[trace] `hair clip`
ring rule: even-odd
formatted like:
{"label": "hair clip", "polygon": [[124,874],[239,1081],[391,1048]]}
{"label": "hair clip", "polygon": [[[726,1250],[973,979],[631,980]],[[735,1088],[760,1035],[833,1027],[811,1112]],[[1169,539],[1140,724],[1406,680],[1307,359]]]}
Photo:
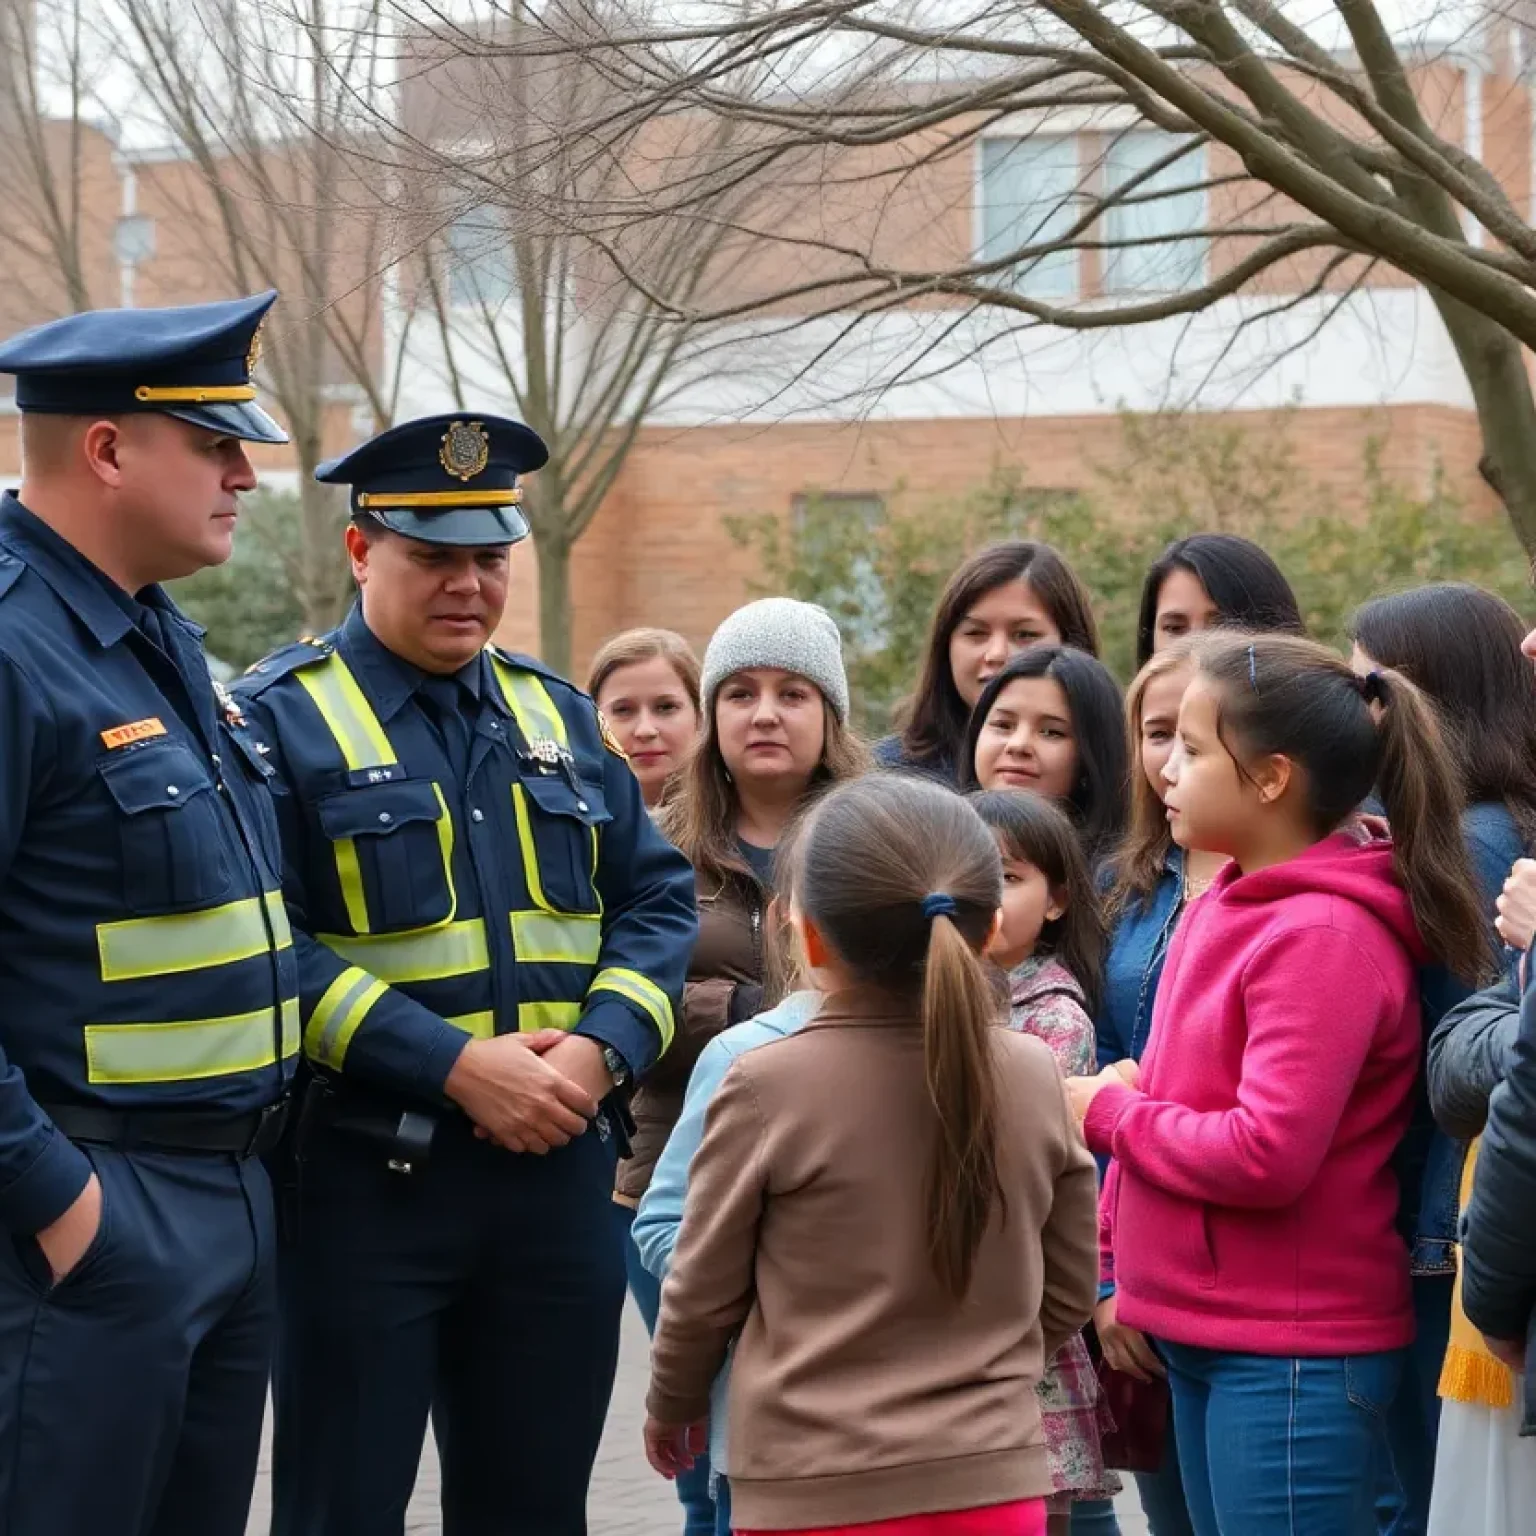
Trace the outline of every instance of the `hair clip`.
{"label": "hair clip", "polygon": [[924,918],[930,921],[940,916],[953,916],[957,910],[957,905],[953,896],[943,892],[933,892],[924,896],[921,901],[921,911]]}
{"label": "hair clip", "polygon": [[1259,687],[1257,675],[1257,667],[1256,648],[1255,644],[1250,643],[1247,648],[1248,672],[1251,687],[1255,694],[1259,693]]}

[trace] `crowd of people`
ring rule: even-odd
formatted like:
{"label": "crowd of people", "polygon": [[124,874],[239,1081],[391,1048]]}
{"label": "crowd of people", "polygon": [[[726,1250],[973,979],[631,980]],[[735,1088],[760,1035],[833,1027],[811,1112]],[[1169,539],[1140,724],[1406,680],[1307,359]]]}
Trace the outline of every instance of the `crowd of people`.
{"label": "crowd of people", "polygon": [[1536,1396],[1521,1397],[1525,1336],[1536,1294],[1536,1238],[1530,1229],[1536,1029],[1520,1030],[1526,959],[1536,918],[1536,644],[1507,603],[1473,586],[1444,582],[1366,602],[1352,620],[1348,659],[1307,639],[1295,594],[1265,551],[1233,535],[1198,534],[1172,544],[1146,574],[1134,682],[1123,692],[1101,660],[1090,597],[1058,551],[1023,540],[981,550],[948,581],[899,730],[866,750],[851,730],[838,629],[818,607],[778,597],[747,604],[719,626],[700,663],[681,636],[655,628],[617,635],[595,657],[588,686],[626,753],[656,822],[694,866],[700,921],[674,1043],[634,1092],[634,1147],[616,1185],[632,1294],[653,1336],[646,1453],[677,1486],[686,1532],[857,1530],[887,1536],[1113,1533],[1123,1475],[1133,1478],[1153,1536],[1515,1535],[1536,1507]]}

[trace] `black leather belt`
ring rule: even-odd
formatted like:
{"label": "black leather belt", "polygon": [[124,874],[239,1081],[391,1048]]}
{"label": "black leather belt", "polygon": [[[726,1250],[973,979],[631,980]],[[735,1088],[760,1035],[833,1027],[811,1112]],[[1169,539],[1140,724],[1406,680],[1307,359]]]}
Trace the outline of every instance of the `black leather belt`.
{"label": "black leather belt", "polygon": [[286,1099],[266,1108],[237,1115],[205,1111],[118,1111],[95,1106],[45,1104],[41,1106],[64,1135],[75,1141],[98,1144],[121,1150],[148,1149],[255,1157],[271,1152],[282,1136],[288,1111]]}

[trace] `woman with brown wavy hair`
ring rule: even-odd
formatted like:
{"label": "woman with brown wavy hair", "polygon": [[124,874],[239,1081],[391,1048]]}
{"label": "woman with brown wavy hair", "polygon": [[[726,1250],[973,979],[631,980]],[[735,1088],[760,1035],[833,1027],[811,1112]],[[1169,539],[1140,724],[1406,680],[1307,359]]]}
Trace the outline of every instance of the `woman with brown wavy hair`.
{"label": "woman with brown wavy hair", "polygon": [[[866,751],[846,725],[849,697],[838,629],[824,609],[781,597],[750,603],[723,621],[708,645],[702,671],[703,732],[690,758],[673,779],[658,825],[694,865],[700,924],[673,1045],[639,1084],[631,1107],[636,1126],[632,1157],[620,1165],[614,1198],[630,1221],[679,1115],[690,1073],[703,1047],[726,1027],[750,1018],[777,995],[780,982],[764,939],[764,919],[772,891],[775,847],[798,811],[826,786],[857,776],[869,766]],[[705,1468],[679,1480],[688,1536],[713,1528]],[[632,1294],[649,1325],[654,1325],[660,1290],[629,1241],[626,1248]]]}

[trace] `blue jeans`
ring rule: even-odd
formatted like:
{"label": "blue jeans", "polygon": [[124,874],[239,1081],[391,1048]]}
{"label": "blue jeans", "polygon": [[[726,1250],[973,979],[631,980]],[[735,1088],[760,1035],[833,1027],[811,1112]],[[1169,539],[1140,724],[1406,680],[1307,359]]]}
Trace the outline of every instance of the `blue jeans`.
{"label": "blue jeans", "polygon": [[1414,1276],[1412,1289],[1417,1335],[1408,1353],[1403,1380],[1387,1421],[1389,1454],[1381,1457],[1377,1504],[1379,1529],[1389,1536],[1426,1536],[1438,1440],[1440,1405],[1437,1388],[1449,1341],[1454,1275]]}
{"label": "blue jeans", "polygon": [[1386,1442],[1386,1421],[1405,1368],[1407,1350],[1338,1358],[1286,1358],[1219,1352],[1159,1341],[1169,1371],[1181,1471],[1190,1517],[1197,1536],[1374,1536],[1377,1473]]}
{"label": "blue jeans", "polygon": [[1106,1500],[1077,1501],[1071,1507],[1071,1526],[1072,1536],[1121,1536],[1112,1501]]}
{"label": "blue jeans", "polygon": [[1177,1427],[1170,1415],[1165,1441],[1163,1465],[1155,1472],[1134,1474],[1140,1501],[1152,1536],[1195,1536],[1187,1506],[1178,1458]]}
{"label": "blue jeans", "polygon": [[[716,1509],[709,1490],[710,1466],[707,1456],[701,1455],[690,1470],[676,1478],[676,1491],[684,1512],[683,1536],[714,1536],[716,1525]],[[626,1206],[614,1205],[624,1225],[624,1249],[629,1288],[649,1334],[654,1332],[659,1311],[661,1282],[644,1268],[630,1234],[635,1212]]]}

